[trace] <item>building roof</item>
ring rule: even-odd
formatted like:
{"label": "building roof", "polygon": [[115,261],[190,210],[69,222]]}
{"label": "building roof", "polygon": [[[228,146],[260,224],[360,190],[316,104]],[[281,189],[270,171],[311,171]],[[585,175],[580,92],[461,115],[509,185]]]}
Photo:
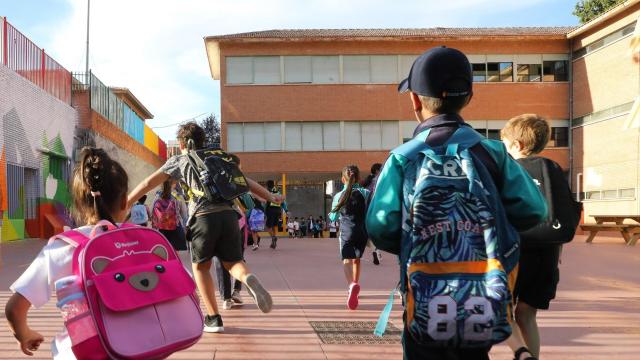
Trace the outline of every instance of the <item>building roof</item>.
{"label": "building roof", "polygon": [[138,100],[128,88],[124,87],[110,87],[111,91],[117,96],[125,99],[130,102],[133,106],[133,110],[143,119],[153,119],[154,115]]}
{"label": "building roof", "polygon": [[225,42],[306,41],[333,41],[337,40],[352,41],[370,41],[425,40],[430,38],[439,39],[475,39],[492,37],[497,38],[532,38],[565,39],[568,32],[572,31],[576,27],[519,27],[487,28],[406,28],[384,29],[278,29],[212,36],[204,37],[211,73],[214,79],[220,79],[220,43]]}
{"label": "building roof", "polygon": [[599,16],[580,26],[569,32],[566,36],[570,39],[574,38],[590,30],[595,28],[602,23],[622,13],[627,10],[632,6],[637,5],[640,1],[640,0],[627,0]]}
{"label": "building roof", "polygon": [[279,29],[231,34],[205,37],[205,40],[263,39],[308,39],[339,38],[356,39],[367,38],[412,38],[435,37],[451,37],[520,36],[551,36],[555,35],[563,37],[576,27],[560,27],[514,27],[492,28],[405,28],[383,29]]}

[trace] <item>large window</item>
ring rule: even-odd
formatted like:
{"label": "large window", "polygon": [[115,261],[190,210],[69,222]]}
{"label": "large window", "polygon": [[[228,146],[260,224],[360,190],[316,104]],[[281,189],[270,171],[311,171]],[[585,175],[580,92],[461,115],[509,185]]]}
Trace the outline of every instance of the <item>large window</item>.
{"label": "large window", "polygon": [[258,57],[254,57],[253,65],[254,73],[254,82],[258,84],[278,84],[281,82],[280,65],[280,57],[276,56],[260,56]]}
{"label": "large window", "polygon": [[337,150],[341,150],[341,133],[340,122],[326,122],[322,124],[323,136],[323,147],[325,151]]}
{"label": "large window", "polygon": [[371,82],[374,83],[386,84],[387,83],[394,83],[398,82],[398,56],[392,55],[387,56],[370,56],[371,72]]}
{"label": "large window", "polygon": [[313,71],[312,81],[313,83],[322,84],[340,83],[340,69],[339,56],[312,56],[312,73]]}
{"label": "large window", "polygon": [[371,73],[370,66],[370,57],[368,56],[356,55],[358,56],[343,56],[343,75],[344,83],[352,83],[356,84],[361,83],[369,83],[371,79],[370,74]]}
{"label": "large window", "polygon": [[476,82],[485,82],[487,79],[487,64],[485,63],[474,63],[473,65],[472,63],[473,81]]}
{"label": "large window", "polygon": [[564,60],[554,61],[543,61],[543,67],[544,81],[568,81],[568,61]]}
{"label": "large window", "polygon": [[542,66],[539,64],[518,64],[517,69],[517,82],[540,82],[542,79]]}
{"label": "large window", "polygon": [[491,62],[487,64],[487,82],[513,82],[513,62]]}
{"label": "large window", "polygon": [[226,60],[226,67],[227,73],[226,75],[228,84],[253,84],[253,57],[227,57]]}
{"label": "large window", "polygon": [[311,56],[285,56],[284,59],[284,71],[285,77],[284,79],[285,83],[312,83]]}
{"label": "large window", "polygon": [[568,127],[552,127],[552,130],[550,138],[550,142],[548,146],[553,147],[569,147],[569,131]]}
{"label": "large window", "polygon": [[636,26],[636,21],[624,27],[591,43],[584,47],[574,51],[573,54],[573,59],[575,60],[588,54],[598,50],[603,47],[613,43],[621,39],[622,38],[633,34]]}

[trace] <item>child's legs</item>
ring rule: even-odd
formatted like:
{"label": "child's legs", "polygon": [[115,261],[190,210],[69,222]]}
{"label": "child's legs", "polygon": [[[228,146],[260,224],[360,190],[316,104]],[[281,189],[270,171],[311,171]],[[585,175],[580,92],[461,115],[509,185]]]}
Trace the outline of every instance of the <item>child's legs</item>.
{"label": "child's legs", "polygon": [[231,298],[231,277],[229,273],[223,266],[221,262],[218,257],[214,257],[213,261],[214,261],[215,268],[219,291],[221,296],[222,300],[227,300]]}
{"label": "child's legs", "polygon": [[219,312],[215,296],[215,285],[210,272],[212,261],[210,260],[202,263],[194,263],[193,266],[194,277],[198,289],[206,307],[208,315],[217,315]]}
{"label": "child's legs", "polygon": [[238,261],[236,262],[223,262],[223,265],[234,278],[241,281],[242,283],[246,283],[246,277],[250,274],[250,270],[244,261]]}
{"label": "child's legs", "polygon": [[353,281],[354,276],[353,271],[354,267],[353,266],[352,259],[344,259],[343,262],[343,268],[346,280],[348,284],[350,284],[355,281]]}
{"label": "child's legs", "polygon": [[361,265],[360,267],[361,262],[359,258],[357,259],[353,259],[352,262],[353,271],[352,269],[353,275],[353,282],[358,283],[359,283],[360,276],[361,272]]}
{"label": "child's legs", "polygon": [[523,338],[528,348],[535,357],[538,357],[540,352],[540,338],[539,331],[536,319],[537,313],[537,309],[521,301],[517,305],[515,312],[516,323],[517,323]]}

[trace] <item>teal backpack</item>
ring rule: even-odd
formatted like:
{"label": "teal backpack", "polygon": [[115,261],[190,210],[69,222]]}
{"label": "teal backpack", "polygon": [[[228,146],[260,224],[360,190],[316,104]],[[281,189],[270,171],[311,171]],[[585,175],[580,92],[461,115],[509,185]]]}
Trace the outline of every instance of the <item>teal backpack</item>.
{"label": "teal backpack", "polygon": [[[508,221],[499,194],[487,169],[473,157],[470,148],[480,143],[484,138],[465,124],[457,129],[445,145],[432,148],[425,143],[431,129],[421,132],[417,137],[394,150],[394,154],[402,155],[411,162],[406,169],[403,187],[404,201],[403,231],[400,258],[401,275],[400,290],[403,296],[406,313],[405,326],[408,333],[422,346],[462,348],[487,347],[506,340],[512,332],[507,318],[511,316],[512,291],[514,286],[519,254],[519,235]],[[384,330],[390,309],[389,303],[382,315],[377,332],[379,336]]]}

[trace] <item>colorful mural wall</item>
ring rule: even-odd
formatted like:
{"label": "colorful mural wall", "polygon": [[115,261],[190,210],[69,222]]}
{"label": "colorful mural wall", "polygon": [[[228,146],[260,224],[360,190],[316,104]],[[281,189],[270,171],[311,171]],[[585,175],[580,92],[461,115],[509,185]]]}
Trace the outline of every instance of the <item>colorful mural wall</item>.
{"label": "colorful mural wall", "polygon": [[12,70],[0,65],[0,117],[2,121],[0,132],[0,235],[1,242],[32,237],[47,237],[60,230],[65,225],[71,225],[68,208],[70,204],[69,183],[71,175],[74,134],[77,121],[77,112],[70,106],[44,91]]}

